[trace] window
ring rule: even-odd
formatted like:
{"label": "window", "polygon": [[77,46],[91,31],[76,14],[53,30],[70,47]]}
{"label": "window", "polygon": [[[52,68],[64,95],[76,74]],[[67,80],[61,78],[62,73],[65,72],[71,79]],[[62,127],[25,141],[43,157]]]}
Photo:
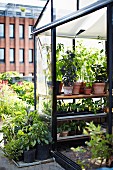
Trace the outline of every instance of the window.
{"label": "window", "polygon": [[24,37],[24,25],[19,25],[19,38],[23,39]]}
{"label": "window", "polygon": [[29,63],[33,63],[33,50],[31,49],[29,49]]}
{"label": "window", "polygon": [[24,63],[24,49],[20,49],[19,52],[19,61],[20,63]]}
{"label": "window", "polygon": [[33,26],[29,25],[29,39],[32,39],[33,37],[34,36],[30,35],[32,31]]}
{"label": "window", "polygon": [[24,73],[21,73],[19,74],[21,78],[22,77],[24,76]]}
{"label": "window", "polygon": [[10,27],[10,34],[9,32],[10,38],[14,38],[14,24],[10,24],[9,29]]}
{"label": "window", "polygon": [[5,37],[4,24],[0,24],[0,37]]}
{"label": "window", "polygon": [[12,47],[10,50],[10,63],[14,63],[15,61],[15,56],[14,49]]}
{"label": "window", "polygon": [[5,49],[4,48],[0,48],[0,63],[4,63],[5,61]]}
{"label": "window", "polygon": [[34,73],[29,73],[29,77],[30,75],[32,78],[33,74]]}

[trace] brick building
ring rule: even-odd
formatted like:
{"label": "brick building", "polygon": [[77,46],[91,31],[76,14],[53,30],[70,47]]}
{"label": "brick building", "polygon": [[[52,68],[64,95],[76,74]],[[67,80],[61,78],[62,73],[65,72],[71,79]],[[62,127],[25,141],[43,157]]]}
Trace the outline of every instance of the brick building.
{"label": "brick building", "polygon": [[[33,59],[34,45],[33,38],[30,34],[33,26],[39,14],[42,9],[41,7],[37,7],[25,5],[24,6],[20,4],[13,4],[7,3],[9,4],[0,4],[0,73],[8,71],[16,71],[20,73],[20,75],[26,76],[30,76],[33,75],[34,69],[34,63]],[[22,14],[20,7],[26,8],[25,9],[25,15]]]}

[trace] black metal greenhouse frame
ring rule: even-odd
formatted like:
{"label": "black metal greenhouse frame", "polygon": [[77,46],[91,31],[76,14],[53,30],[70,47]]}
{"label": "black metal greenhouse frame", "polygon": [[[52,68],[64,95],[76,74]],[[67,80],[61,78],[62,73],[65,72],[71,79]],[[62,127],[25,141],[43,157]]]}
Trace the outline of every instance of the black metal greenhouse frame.
{"label": "black metal greenhouse frame", "polygon": [[[112,27],[113,20],[112,15],[113,17],[113,0],[99,0],[96,2],[86,7],[79,10],[79,0],[75,0],[77,1],[77,8],[76,6],[77,11],[74,12],[59,19],[55,20],[55,16],[56,17],[53,12],[53,6],[54,0],[49,0],[48,0],[42,12],[37,20],[33,30],[32,34],[34,34],[34,90],[35,88],[34,97],[35,100],[34,105],[35,110],[36,108],[36,79],[37,81],[36,73],[37,75],[36,70],[37,65],[36,62],[36,44],[35,37],[41,33],[42,33],[48,30],[51,30],[51,36],[52,52],[51,57],[52,55],[52,76],[53,90],[53,94],[52,98],[53,102],[52,109],[52,130],[53,144],[51,153],[58,163],[67,170],[81,170],[81,167],[59,152],[57,150],[57,126],[56,107],[56,27],[57,27],[66,23],[72,21],[98,10],[102,8],[107,7],[107,26],[106,24],[107,30],[107,45],[106,52],[107,50],[108,68],[108,79],[109,85],[108,90],[109,88],[108,105],[109,110],[108,119],[108,124],[107,122],[108,128],[108,133],[111,134],[112,132],[112,110],[113,104],[112,99],[112,81],[113,61],[113,25]],[[43,13],[45,10],[49,1],[51,1],[51,23],[45,25],[41,27],[36,29],[36,27],[38,23],[43,15]],[[75,42],[73,38],[73,40],[73,49]]]}

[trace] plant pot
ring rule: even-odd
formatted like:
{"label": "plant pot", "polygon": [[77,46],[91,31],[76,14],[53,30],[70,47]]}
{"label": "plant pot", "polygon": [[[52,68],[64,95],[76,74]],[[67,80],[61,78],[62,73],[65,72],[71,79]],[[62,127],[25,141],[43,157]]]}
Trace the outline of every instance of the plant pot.
{"label": "plant pot", "polygon": [[57,138],[61,137],[60,136],[60,133],[57,133]]}
{"label": "plant pot", "polygon": [[84,93],[85,83],[86,82],[81,82],[80,90],[79,93],[82,94]]}
{"label": "plant pot", "polygon": [[80,92],[81,82],[75,82],[73,88],[73,92],[71,93],[75,94],[79,94]]}
{"label": "plant pot", "polygon": [[73,87],[74,86],[65,86],[63,87],[64,91],[64,95],[72,95]]}
{"label": "plant pot", "polygon": [[70,130],[68,135],[71,136],[76,135],[76,130],[71,130],[71,132]]}
{"label": "plant pot", "polygon": [[[61,93],[61,92],[63,84],[61,81],[56,81],[56,95],[62,94]],[[49,94],[52,94],[52,87],[53,89],[52,85],[52,81],[48,81],[47,83],[49,92]]]}
{"label": "plant pot", "polygon": [[61,94],[63,83],[60,81],[56,81],[56,95],[57,95]]}
{"label": "plant pot", "polygon": [[92,88],[84,88],[84,94],[89,95],[91,94],[92,90]]}
{"label": "plant pot", "polygon": [[37,144],[36,147],[36,160],[45,160],[49,158],[50,158],[50,145],[49,144],[45,144],[41,145],[42,144]]}
{"label": "plant pot", "polygon": [[105,83],[94,83],[93,86],[93,94],[104,94],[105,92]]}
{"label": "plant pot", "polygon": [[35,157],[36,149],[31,149],[27,151],[24,151],[24,162],[29,163],[31,163],[35,161]]}
{"label": "plant pot", "polygon": [[62,131],[60,136],[63,137],[69,136],[68,135],[68,131]]}

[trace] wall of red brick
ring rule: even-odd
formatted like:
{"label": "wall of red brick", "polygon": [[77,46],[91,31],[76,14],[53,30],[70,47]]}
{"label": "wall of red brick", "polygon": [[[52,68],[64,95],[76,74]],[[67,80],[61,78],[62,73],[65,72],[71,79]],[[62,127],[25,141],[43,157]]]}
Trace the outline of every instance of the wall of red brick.
{"label": "wall of red brick", "polygon": [[[33,63],[29,63],[29,57],[28,59],[29,49],[34,49],[33,39],[29,39],[29,35],[28,33],[29,29],[29,25],[34,25],[34,24],[36,20],[28,18],[22,18],[6,17],[0,16],[0,23],[5,23],[5,38],[0,38],[0,48],[5,48],[5,63],[0,63],[0,72],[11,71],[16,71],[20,73],[24,73],[25,76],[29,75],[29,73],[33,73],[34,71],[34,67]],[[15,50],[15,63],[13,64],[10,63],[9,58],[9,52],[10,48],[14,48]],[[9,27],[10,23],[15,25],[15,37],[14,39],[10,39],[9,36]],[[25,62],[23,64],[19,63],[19,49],[22,48],[24,49],[24,54]],[[24,26],[24,33],[25,35],[23,40],[19,39],[19,24],[23,24]]]}

